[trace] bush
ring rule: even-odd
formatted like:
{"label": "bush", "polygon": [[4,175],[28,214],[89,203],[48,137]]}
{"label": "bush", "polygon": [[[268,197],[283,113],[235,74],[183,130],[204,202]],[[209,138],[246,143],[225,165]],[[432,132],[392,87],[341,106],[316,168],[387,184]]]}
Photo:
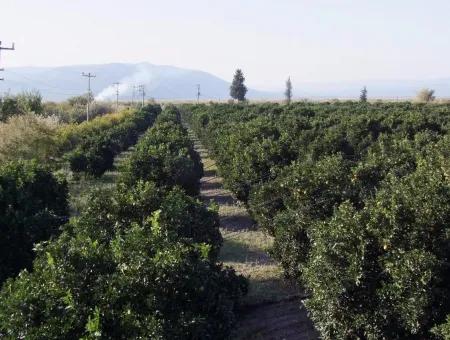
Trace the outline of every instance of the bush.
{"label": "bush", "polygon": [[14,276],[23,268],[30,268],[34,255],[33,249],[35,244],[49,238],[58,233],[60,224],[64,224],[68,216],[67,184],[55,178],[48,170],[34,162],[11,162],[0,166],[0,284],[7,278]]}
{"label": "bush", "polygon": [[[69,162],[70,169],[75,172],[82,172],[99,178],[106,171],[112,168],[114,163],[114,157],[121,152],[137,142],[139,133],[152,124],[159,112],[159,107],[154,106],[130,115],[124,115],[124,118],[117,125],[111,124],[107,121],[107,125],[102,128],[94,128],[89,127],[72,137],[65,137],[68,143],[72,139],[79,142],[78,146],[72,151],[65,155],[65,159]],[[100,123],[99,127],[103,125],[104,118]],[[93,125],[99,125],[94,119]],[[84,135],[84,139],[80,138]],[[93,134],[94,131],[98,133]]]}
{"label": "bush", "polygon": [[433,328],[432,332],[441,339],[448,340],[450,339],[450,315],[448,315],[445,323],[444,323]]}
{"label": "bush", "polygon": [[363,210],[357,211],[348,202],[342,205],[331,220],[314,225],[312,238],[314,242],[304,276],[306,287],[312,291],[312,297],[306,303],[323,337],[333,339],[362,338],[374,339],[385,338],[426,338],[431,327],[448,313],[450,278],[448,256],[450,245],[447,235],[450,212],[450,185],[434,168],[425,164],[412,174],[400,179],[391,177]]}
{"label": "bush", "polygon": [[450,125],[450,105],[426,105],[419,103],[375,103],[333,102],[320,104],[295,103],[285,107],[275,104],[245,105],[186,105],[181,108],[185,118],[215,159],[226,186],[249,207],[250,212],[259,225],[274,236],[272,255],[280,261],[287,275],[306,287],[312,295],[306,303],[324,339],[429,338],[432,327],[437,332],[445,331],[445,317],[448,313],[449,248],[448,231],[449,210],[450,144],[448,136]]}
{"label": "bush", "polygon": [[159,238],[157,218],[152,223],[144,226],[134,225],[123,233],[112,238],[111,243],[101,243],[82,235],[81,229],[75,238],[64,234],[58,242],[40,249],[33,274],[23,273],[18,280],[8,282],[0,295],[0,300],[3,307],[0,313],[0,334],[4,336],[51,339],[93,337],[112,338],[142,338],[163,339],[186,338],[225,338],[234,322],[232,307],[245,289],[245,283],[231,271],[209,262],[207,246],[187,246],[181,243],[167,243]]}
{"label": "bush", "polygon": [[[87,95],[70,97],[67,101],[55,103],[56,102],[45,102],[42,106],[42,115],[49,116],[47,115],[56,116],[62,122],[70,124],[79,124],[86,121],[87,116],[86,111]],[[105,115],[110,114],[115,111],[112,103],[93,101],[92,96],[89,115],[90,120]]]}
{"label": "bush", "polygon": [[418,92],[416,99],[420,102],[424,102],[426,103],[434,101],[435,99],[434,93],[435,91],[431,89],[422,89],[422,90]]}
{"label": "bush", "polygon": [[29,92],[23,92],[15,96],[8,96],[1,100],[0,101],[0,122],[5,122],[10,118],[19,115],[25,114],[27,113],[41,115],[43,112],[42,97],[38,91],[33,91]]}
{"label": "bush", "polygon": [[8,120],[9,118],[14,116],[23,114],[24,112],[20,109],[18,101],[16,98],[9,96],[1,100],[0,104],[0,121],[4,122]]}
{"label": "bush", "polygon": [[95,191],[89,198],[90,204],[78,217],[65,226],[62,234],[57,240],[37,246],[37,256],[32,273],[22,272],[16,280],[8,280],[0,294],[0,337],[44,338],[49,339],[94,337],[111,338],[191,339],[227,338],[235,321],[234,309],[240,298],[247,290],[246,280],[230,269],[215,263],[221,240],[217,213],[207,209],[198,201],[186,196],[179,188],[165,193],[157,183],[139,181],[132,188],[119,183],[116,191]]}
{"label": "bush", "polygon": [[122,171],[121,181],[127,185],[132,186],[140,180],[157,182],[162,188],[171,188],[175,186],[180,186],[190,195],[197,195],[199,191],[199,181],[203,173],[203,169],[198,154],[194,151],[192,142],[188,138],[186,130],[182,127],[177,114],[173,112],[173,108],[169,107],[164,110],[153,127],[147,131],[137,144],[134,152],[124,164]]}
{"label": "bush", "polygon": [[18,106],[19,106],[22,112],[26,112],[33,113],[39,115],[43,113],[42,97],[39,91],[34,90],[36,91],[24,92],[21,93],[16,96],[18,102]]}
{"label": "bush", "polygon": [[0,161],[3,162],[21,159],[25,160],[36,159],[42,162],[49,162],[52,156],[56,155],[56,135],[59,124],[57,120],[53,117],[49,117],[45,118],[30,114],[11,117],[6,123],[0,123]]}

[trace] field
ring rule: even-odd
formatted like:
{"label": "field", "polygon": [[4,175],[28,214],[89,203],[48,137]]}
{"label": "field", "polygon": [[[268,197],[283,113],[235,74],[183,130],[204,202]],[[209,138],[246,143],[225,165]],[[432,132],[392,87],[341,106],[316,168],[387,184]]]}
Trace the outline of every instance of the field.
{"label": "field", "polygon": [[131,339],[251,339],[448,339],[450,335],[450,104],[329,102],[286,104],[277,103],[233,104],[218,103],[163,105],[153,104],[98,116],[89,122],[61,121],[33,113],[13,115],[0,124],[0,337],[10,339]]}
{"label": "field", "polygon": [[186,118],[216,161],[219,173],[224,179],[224,184],[247,208],[259,227],[274,239],[269,253],[282,265],[286,277],[296,282],[308,294],[305,304],[316,328],[324,339],[428,338],[445,331],[437,325],[444,323],[449,311],[449,238],[450,196],[449,177],[450,171],[449,106],[405,103],[348,103],[296,103],[288,106],[273,104],[243,105],[190,105],[182,108]]}

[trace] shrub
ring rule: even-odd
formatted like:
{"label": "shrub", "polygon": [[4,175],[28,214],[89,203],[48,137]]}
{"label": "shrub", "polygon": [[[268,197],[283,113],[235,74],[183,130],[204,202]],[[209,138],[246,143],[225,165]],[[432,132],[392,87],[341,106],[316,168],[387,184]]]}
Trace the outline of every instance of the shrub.
{"label": "shrub", "polygon": [[11,117],[6,123],[0,123],[0,160],[2,162],[20,159],[36,159],[42,162],[48,162],[52,156],[56,153],[56,132],[59,127],[58,121],[53,117],[49,117],[45,118],[30,114],[18,116]]}
{"label": "shrub", "polygon": [[435,99],[434,93],[435,91],[431,89],[422,89],[422,90],[418,92],[416,97],[417,101],[426,103],[434,101]]}
{"label": "shrub", "polygon": [[19,104],[17,98],[8,96],[8,97],[2,99],[0,103],[0,121],[6,122],[9,118],[14,116],[23,114],[24,112],[20,109]]}
{"label": "shrub", "polygon": [[435,335],[442,339],[446,340],[450,339],[450,315],[448,315],[445,323],[442,324],[434,327],[432,331]]}
{"label": "shrub", "polygon": [[0,123],[1,121],[5,122],[11,117],[28,113],[33,114],[41,115],[43,112],[42,97],[38,91],[32,91],[28,92],[22,92],[15,96],[8,96],[1,100],[0,101]]}
{"label": "shrub", "polygon": [[170,189],[175,186],[181,186],[189,195],[197,195],[199,191],[199,181],[203,173],[203,169],[199,157],[194,151],[192,142],[188,138],[186,130],[182,127],[178,117],[173,111],[172,107],[164,110],[153,127],[147,131],[137,144],[134,152],[124,164],[122,171],[121,181],[132,187],[139,180],[157,182],[159,186]]}
{"label": "shrub", "polygon": [[386,338],[425,338],[432,326],[448,313],[450,278],[448,255],[450,244],[447,234],[450,211],[450,187],[441,174],[425,163],[416,172],[401,179],[390,177],[373,199],[369,201],[365,209],[357,211],[348,202],[342,205],[331,220],[315,224],[312,238],[314,243],[303,279],[313,296],[306,303],[323,337],[332,339],[363,338],[373,339]]}
{"label": "shrub", "polygon": [[382,103],[329,102],[320,104],[292,103],[289,107],[275,104],[245,105],[186,105],[182,107],[183,115],[215,159],[226,186],[241,200],[248,204],[251,213],[260,226],[274,236],[272,255],[281,262],[287,276],[293,277],[310,291],[312,297],[306,301],[322,337],[332,339],[429,338],[433,326],[436,334],[445,330],[445,317],[448,313],[449,248],[448,231],[449,210],[450,146],[448,135],[450,106],[418,103]]}
{"label": "shrub", "polygon": [[39,91],[35,90],[33,91],[26,91],[21,93],[17,95],[18,106],[19,106],[22,112],[26,112],[33,113],[39,115],[41,115],[43,112],[42,97]]}
{"label": "shrub", "polygon": [[0,312],[0,333],[5,336],[30,338],[43,337],[48,339],[89,337],[94,336],[106,338],[142,338],[163,339],[186,338],[224,338],[229,332],[235,318],[231,310],[235,302],[241,295],[245,285],[232,271],[208,262],[205,246],[195,248],[179,243],[166,243],[158,239],[156,222],[146,227],[135,225],[124,233],[112,239],[110,244],[97,243],[86,237],[61,238],[60,242],[48,246],[40,250],[33,274],[23,273],[18,280],[8,282],[0,295],[3,308]]}
{"label": "shrub", "polygon": [[46,240],[58,233],[59,226],[64,223],[68,216],[67,189],[66,183],[55,178],[48,170],[34,162],[11,162],[0,166],[0,284],[7,278],[16,275],[22,268],[30,268],[34,257],[33,248],[36,243]]}
{"label": "shrub", "polygon": [[[70,169],[75,172],[82,172],[99,178],[106,171],[112,168],[114,163],[114,157],[119,153],[137,142],[139,133],[146,129],[155,119],[159,111],[159,107],[153,106],[144,110],[135,113],[131,115],[124,115],[124,118],[116,125],[110,124],[108,120],[105,124],[101,124],[104,120],[99,121],[100,126],[107,125],[102,128],[91,128],[91,126],[85,130],[81,130],[79,135],[75,134],[73,139],[79,143],[75,149],[65,155],[65,159],[69,162]],[[66,139],[68,143],[71,137],[67,136]],[[94,121],[93,126],[99,123]],[[81,140],[82,135],[86,136]],[[98,133],[93,134],[94,130]]]}
{"label": "shrub", "polygon": [[246,281],[231,270],[215,263],[214,249],[219,241],[217,213],[208,210],[200,203],[188,197],[177,189],[167,194],[162,193],[153,183],[141,182],[131,191],[121,185],[116,192],[98,191],[91,194],[89,207],[67,225],[59,239],[37,247],[38,254],[32,273],[22,272],[16,280],[8,280],[0,294],[0,336],[33,338],[42,337],[51,339],[92,337],[169,339],[178,338],[226,338],[235,320],[233,310],[239,299],[247,291]]}

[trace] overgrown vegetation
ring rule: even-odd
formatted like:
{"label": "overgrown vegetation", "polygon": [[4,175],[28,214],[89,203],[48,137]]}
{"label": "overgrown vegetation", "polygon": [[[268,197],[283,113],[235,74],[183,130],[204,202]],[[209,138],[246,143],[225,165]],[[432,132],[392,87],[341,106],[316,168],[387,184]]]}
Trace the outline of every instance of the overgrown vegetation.
{"label": "overgrown vegetation", "polygon": [[57,133],[60,126],[59,122],[52,117],[44,117],[29,113],[22,115],[17,115],[9,118],[7,122],[0,122],[0,162],[23,159],[24,160],[36,159],[42,162],[48,162],[57,152]]}
{"label": "overgrown vegetation", "polygon": [[[87,95],[70,97],[68,100],[59,103],[51,102],[47,102],[43,104],[43,114],[47,116],[56,116],[61,123],[78,124],[84,122],[86,119],[86,113]],[[112,104],[107,102],[93,102],[93,98],[91,98],[90,112],[89,113],[90,119],[114,112],[115,110]]]}
{"label": "overgrown vegetation", "polygon": [[35,114],[40,115],[44,112],[42,101],[42,97],[38,91],[32,91],[30,92],[24,92],[19,94],[15,96],[6,96],[0,100],[0,122],[5,122],[11,117],[28,113],[32,113]]}
{"label": "overgrown vegetation", "polygon": [[420,339],[445,334],[447,328],[444,324],[449,313],[450,265],[448,256],[450,248],[449,232],[450,210],[450,147],[449,128],[450,106],[403,103],[393,104],[348,103],[296,104],[285,106],[274,104],[248,105],[192,105],[183,107],[187,119],[214,156],[226,185],[238,198],[246,203],[257,223],[275,238],[272,254],[281,262],[287,275],[305,287],[311,295],[306,304],[318,330],[324,339],[364,339],[399,338]]}

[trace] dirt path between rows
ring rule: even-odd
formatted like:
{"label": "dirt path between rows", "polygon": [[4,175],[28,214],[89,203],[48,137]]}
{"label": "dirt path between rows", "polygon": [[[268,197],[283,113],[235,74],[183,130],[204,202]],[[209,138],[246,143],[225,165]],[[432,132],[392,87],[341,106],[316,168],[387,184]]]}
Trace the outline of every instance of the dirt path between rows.
{"label": "dirt path between rows", "polygon": [[319,339],[303,305],[300,301],[302,294],[295,286],[284,279],[280,266],[270,258],[267,252],[272,243],[272,239],[261,231],[257,229],[245,208],[234,199],[230,192],[224,189],[222,185],[222,179],[218,175],[214,161],[210,158],[207,151],[193,133],[189,131],[190,136],[194,142],[196,151],[200,154],[205,170],[204,176],[201,180],[201,198],[206,202],[212,201],[218,204],[221,224],[221,231],[224,241],[220,256],[220,260],[226,265],[232,266],[240,273],[249,278],[250,286],[248,295],[244,300],[237,327],[233,339],[287,339],[310,340]]}

